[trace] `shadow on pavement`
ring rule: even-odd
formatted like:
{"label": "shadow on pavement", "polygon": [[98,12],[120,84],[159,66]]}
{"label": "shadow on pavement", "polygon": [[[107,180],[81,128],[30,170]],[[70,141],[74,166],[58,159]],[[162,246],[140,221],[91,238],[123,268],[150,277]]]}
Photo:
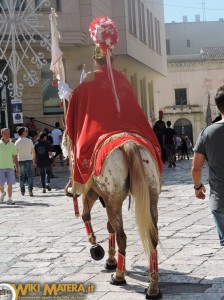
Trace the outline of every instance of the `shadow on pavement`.
{"label": "shadow on pavement", "polygon": [[[216,284],[219,280],[224,283],[224,277],[217,277],[213,280],[206,280],[206,283],[199,283],[203,278],[194,277],[191,275],[186,274],[175,271],[170,271],[170,276],[174,275],[177,279],[181,275],[181,282],[175,282],[171,280],[170,282],[163,282],[163,275],[166,276],[167,274],[167,270],[160,269],[159,272],[160,278],[159,283],[159,287],[163,295],[170,294],[179,294],[180,296],[186,294],[203,294],[208,295],[209,292],[208,289],[212,288],[213,284]],[[137,292],[138,293],[145,294],[146,292],[145,286],[142,286],[141,283],[148,283],[148,276],[147,272],[144,267],[138,267],[138,269],[142,269],[142,272],[133,270],[127,271],[126,279],[128,284],[120,287],[123,289],[129,291]],[[139,282],[139,288],[136,289],[136,284],[129,283],[129,278],[130,278]]]}

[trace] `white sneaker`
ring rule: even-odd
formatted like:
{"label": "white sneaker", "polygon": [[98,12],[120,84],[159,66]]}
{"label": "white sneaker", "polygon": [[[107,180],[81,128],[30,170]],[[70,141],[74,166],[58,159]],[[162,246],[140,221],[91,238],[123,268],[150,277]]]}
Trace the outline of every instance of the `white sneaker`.
{"label": "white sneaker", "polygon": [[6,192],[2,192],[0,196],[0,203],[3,203],[5,195],[6,195]]}
{"label": "white sneaker", "polygon": [[9,205],[14,205],[16,203],[11,200],[13,199],[8,199],[6,203]]}

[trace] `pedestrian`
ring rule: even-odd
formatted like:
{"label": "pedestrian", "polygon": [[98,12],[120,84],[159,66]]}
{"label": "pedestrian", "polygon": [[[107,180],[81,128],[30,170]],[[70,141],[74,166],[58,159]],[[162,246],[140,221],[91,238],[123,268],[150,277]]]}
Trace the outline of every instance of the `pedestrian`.
{"label": "pedestrian", "polygon": [[53,140],[50,130],[47,128],[45,128],[43,132],[45,132],[47,135],[47,140],[53,148]]}
{"label": "pedestrian", "polygon": [[175,140],[175,151],[176,149],[177,160],[180,161],[182,157],[182,140],[180,136],[180,133],[177,133]]}
{"label": "pedestrian", "polygon": [[189,157],[192,157],[193,152],[192,147],[192,143],[188,136],[185,137],[185,138],[187,145],[188,153]]}
{"label": "pedestrian", "polygon": [[[46,189],[51,192],[50,180],[51,176],[51,161],[52,153],[51,146],[47,140],[47,134],[44,132],[40,132],[38,137],[37,142],[34,147],[35,148],[36,160],[36,164],[40,171],[41,182],[43,189],[43,193],[46,193]],[[46,181],[46,174],[47,176],[47,184]]]}
{"label": "pedestrian", "polygon": [[182,159],[185,159],[187,155],[187,157],[188,161],[189,160],[189,156],[188,151],[187,142],[185,137],[183,133],[181,136],[182,146],[181,150],[182,154]]}
{"label": "pedestrian", "polygon": [[21,195],[24,196],[25,194],[25,183],[27,180],[28,184],[28,188],[29,196],[33,197],[33,168],[35,161],[35,156],[34,145],[32,141],[28,136],[28,128],[27,128],[23,126],[17,129],[18,135],[19,135],[19,139],[15,142],[15,145],[17,150],[19,165],[19,171],[20,175],[19,177],[20,183],[20,187]]}
{"label": "pedestrian", "polygon": [[8,128],[2,128],[1,130],[0,151],[0,193],[1,191],[0,199],[0,203],[3,203],[6,193],[4,189],[5,181],[7,184],[8,199],[6,203],[10,205],[14,205],[15,203],[12,199],[12,185],[16,183],[15,176],[19,176],[19,168],[18,163],[16,146],[11,142],[10,137],[10,129]]}
{"label": "pedestrian", "polygon": [[217,91],[215,98],[215,102],[222,116],[222,119],[205,128],[201,133],[198,139],[194,148],[194,155],[192,165],[192,177],[194,182],[195,196],[200,199],[205,199],[205,194],[206,190],[202,182],[203,168],[205,161],[207,161],[209,172],[210,198],[209,196],[210,203],[210,207],[216,226],[221,246],[224,246],[224,161],[223,157],[224,141],[224,86],[221,86]]}
{"label": "pedestrian", "polygon": [[39,128],[37,126],[35,122],[35,118],[34,117],[30,117],[29,121],[26,125],[26,126],[28,129],[28,133],[29,137],[31,137],[33,141],[34,141],[38,133]]}
{"label": "pedestrian", "polygon": [[175,160],[175,139],[176,135],[175,130],[171,128],[171,122],[169,121],[167,121],[167,127],[164,133],[165,133],[165,139],[164,146],[166,157],[169,163],[168,167],[171,168],[172,168],[172,166],[176,167]]}
{"label": "pedestrian", "polygon": [[[53,148],[53,139],[51,133],[48,128],[45,128],[44,131],[47,135],[47,140],[51,146],[52,150]],[[57,176],[53,174],[53,158],[51,158],[51,178],[57,178]],[[54,156],[54,154],[52,151],[52,155]]]}
{"label": "pedestrian", "polygon": [[59,154],[60,156],[60,161],[62,166],[63,164],[63,159],[61,146],[62,138],[62,130],[60,128],[60,123],[58,122],[55,123],[55,128],[51,131],[51,135],[53,140],[53,152],[55,152],[55,155],[53,157],[53,164],[54,166],[55,159]]}
{"label": "pedestrian", "polygon": [[161,119],[163,119],[163,112],[161,109],[159,112],[159,121],[158,119],[153,127],[153,130],[155,133],[159,142],[161,148],[162,158],[163,162],[167,161],[166,160],[165,147],[164,149],[165,133],[166,127],[165,122]]}

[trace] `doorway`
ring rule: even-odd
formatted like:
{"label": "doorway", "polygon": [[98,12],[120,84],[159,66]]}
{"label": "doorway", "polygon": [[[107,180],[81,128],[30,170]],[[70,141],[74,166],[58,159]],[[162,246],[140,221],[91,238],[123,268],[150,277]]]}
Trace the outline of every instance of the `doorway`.
{"label": "doorway", "polygon": [[178,119],[174,124],[174,129],[176,133],[183,134],[189,138],[192,144],[193,142],[193,133],[192,124],[189,120],[185,118],[180,118],[182,119]]}

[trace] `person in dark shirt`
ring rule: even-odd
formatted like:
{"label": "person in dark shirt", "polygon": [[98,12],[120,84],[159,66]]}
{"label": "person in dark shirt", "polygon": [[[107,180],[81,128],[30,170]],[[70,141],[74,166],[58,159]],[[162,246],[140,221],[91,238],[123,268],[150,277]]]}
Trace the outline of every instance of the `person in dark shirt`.
{"label": "person in dark shirt", "polygon": [[30,138],[34,141],[39,129],[36,125],[35,120],[36,119],[32,117],[28,120],[30,121],[26,124],[26,126],[28,129],[28,134]]}
{"label": "person in dark shirt", "polygon": [[53,139],[51,135],[51,133],[48,128],[45,128],[44,131],[47,135],[47,141],[49,142],[52,147],[53,147]]}
{"label": "person in dark shirt", "polygon": [[182,143],[182,159],[185,159],[185,155],[186,155],[188,160],[189,160],[189,157],[187,143],[186,138],[182,133],[181,137]]}
{"label": "person in dark shirt", "polygon": [[[206,162],[209,169],[209,176],[208,180],[210,188],[209,205],[215,222],[220,244],[220,246],[224,246],[224,161],[223,157],[224,141],[224,86],[221,86],[217,91],[215,98],[215,103],[221,114],[222,119],[203,129],[198,138],[194,150],[194,155],[192,163],[192,177],[194,184],[195,196],[199,199],[205,200],[206,196],[206,189],[202,182],[204,167]],[[216,247],[213,236],[209,244],[213,244]]]}
{"label": "person in dark shirt", "polygon": [[159,120],[157,121],[156,122],[154,126],[153,125],[153,130],[155,133],[159,142],[161,149],[163,163],[164,162],[166,161],[166,157],[164,147],[164,140],[166,127],[165,122],[161,119],[163,119],[163,111],[160,110],[159,113]]}
{"label": "person in dark shirt", "polygon": [[[35,145],[36,160],[36,164],[40,171],[41,181],[43,189],[43,193],[46,193],[46,188],[47,188],[49,192],[51,189],[50,185],[51,165],[51,156],[52,158],[51,146],[49,142],[47,140],[47,136],[46,132],[40,132],[39,136],[38,137],[37,142]],[[47,185],[45,179],[47,173]]]}
{"label": "person in dark shirt", "polygon": [[165,138],[164,147],[165,149],[166,157],[169,163],[168,167],[171,168],[172,166],[176,167],[175,160],[175,145],[174,140],[175,142],[175,137],[176,133],[175,133],[174,129],[171,128],[171,122],[169,121],[167,121],[167,127],[165,131]]}

